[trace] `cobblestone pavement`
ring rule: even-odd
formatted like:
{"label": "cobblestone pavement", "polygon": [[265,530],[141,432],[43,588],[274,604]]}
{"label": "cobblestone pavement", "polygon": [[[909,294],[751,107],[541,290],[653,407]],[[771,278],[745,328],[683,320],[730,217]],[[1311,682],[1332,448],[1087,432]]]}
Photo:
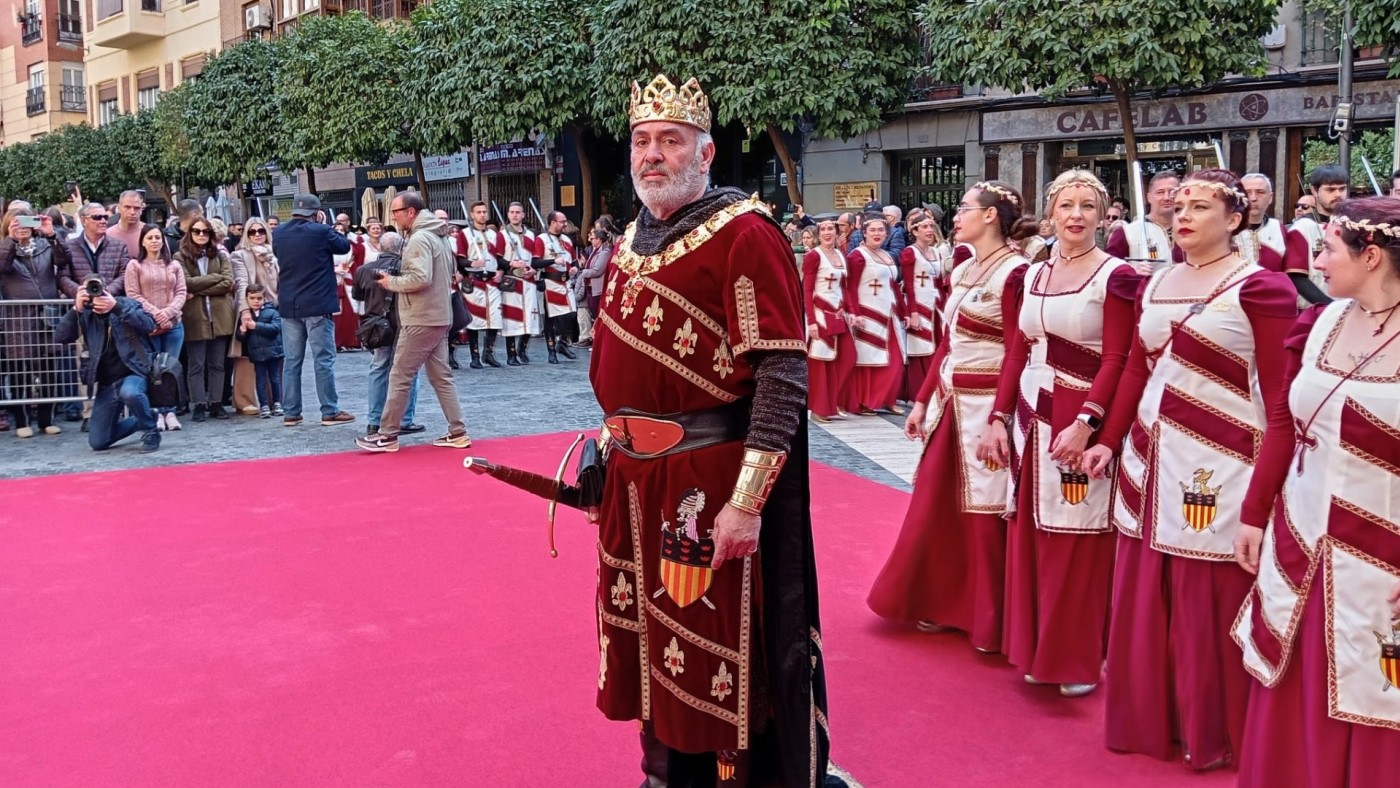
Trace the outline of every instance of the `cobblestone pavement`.
{"label": "cobblestone pavement", "polygon": [[[333,427],[321,427],[311,363],[304,365],[303,399],[306,422],[297,428],[284,428],[280,420],[237,415],[226,421],[211,420],[195,425],[188,416],[181,419],[185,429],[164,435],[160,450],[150,455],[139,454],[138,440],[129,438],[107,452],[92,452],[77,423],[58,422],[65,429],[61,435],[18,439],[13,432],[0,432],[0,479],[30,476],[291,456],[304,456],[356,450],[352,440],[365,431],[367,374],[370,352],[338,353],[335,368],[340,407],[356,416],[355,423]],[[464,368],[453,373],[472,438],[493,438],[576,430],[596,430],[602,417],[588,383],[588,351],[578,350],[578,360],[548,365],[542,341],[535,341],[530,365],[514,368],[471,370],[466,367],[466,348],[458,350]],[[899,477],[815,425],[809,430],[812,459],[902,489],[910,489]],[[432,390],[425,382],[420,388],[416,418],[428,431],[400,438],[404,444],[427,443],[447,430]]]}

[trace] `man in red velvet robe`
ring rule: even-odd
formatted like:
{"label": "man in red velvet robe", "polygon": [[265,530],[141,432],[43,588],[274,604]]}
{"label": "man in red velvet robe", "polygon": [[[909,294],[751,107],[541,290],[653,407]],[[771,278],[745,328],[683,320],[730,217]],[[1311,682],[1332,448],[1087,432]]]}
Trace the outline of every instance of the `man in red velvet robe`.
{"label": "man in red velvet robe", "polygon": [[707,174],[714,155],[708,100],[694,79],[678,88],[661,75],[645,89],[633,84],[631,158],[634,185],[646,209],[628,231],[608,271],[591,361],[591,380],[605,416],[608,468],[598,520],[600,534],[598,707],[611,719],[641,721],[647,786],[769,785],[816,786],[828,784],[825,696],[810,525],[805,421],[806,367],[802,301],[789,245],[763,204],[732,189],[708,190]]}

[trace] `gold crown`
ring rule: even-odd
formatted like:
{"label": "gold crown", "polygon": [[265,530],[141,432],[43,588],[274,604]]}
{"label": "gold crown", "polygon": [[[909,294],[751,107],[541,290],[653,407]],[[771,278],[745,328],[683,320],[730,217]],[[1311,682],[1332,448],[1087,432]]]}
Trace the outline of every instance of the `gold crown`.
{"label": "gold crown", "polygon": [[692,125],[705,132],[709,131],[712,117],[708,98],[694,77],[677,88],[664,74],[658,74],[653,81],[644,88],[636,82],[632,84],[629,114],[629,126],[652,121],[670,121]]}

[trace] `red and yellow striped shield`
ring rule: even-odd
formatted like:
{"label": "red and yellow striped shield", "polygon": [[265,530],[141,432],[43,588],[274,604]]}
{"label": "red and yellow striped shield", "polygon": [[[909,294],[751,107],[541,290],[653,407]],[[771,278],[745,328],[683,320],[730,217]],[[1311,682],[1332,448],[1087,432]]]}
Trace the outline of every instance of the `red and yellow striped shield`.
{"label": "red and yellow striped shield", "polygon": [[1194,532],[1199,533],[1209,528],[1214,520],[1217,512],[1216,495],[1194,492],[1183,492],[1183,512],[1186,522],[1186,526]]}
{"label": "red and yellow striped shield", "polygon": [[679,606],[683,608],[693,603],[706,593],[712,582],[713,570],[707,566],[695,566],[679,563],[663,557],[661,561],[661,577],[662,583],[668,594]]}
{"label": "red and yellow striped shield", "polygon": [[1081,472],[1061,471],[1061,491],[1065,501],[1071,505],[1077,505],[1083,502],[1087,496],[1089,485],[1089,480],[1087,474]]}
{"label": "red and yellow striped shield", "polygon": [[1400,643],[1381,643],[1379,663],[1380,669],[1387,683],[1385,690],[1395,687],[1400,687]]}

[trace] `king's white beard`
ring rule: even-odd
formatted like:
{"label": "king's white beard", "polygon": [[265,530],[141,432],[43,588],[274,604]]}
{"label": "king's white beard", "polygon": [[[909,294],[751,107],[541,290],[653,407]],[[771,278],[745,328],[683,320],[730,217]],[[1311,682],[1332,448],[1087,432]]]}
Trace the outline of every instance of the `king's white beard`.
{"label": "king's white beard", "polygon": [[665,181],[659,183],[649,182],[640,177],[641,172],[633,171],[633,179],[634,189],[644,206],[654,215],[660,217],[668,217],[678,209],[700,198],[708,188],[708,178],[701,170],[702,153],[698,149],[696,155],[691,163],[680,172],[669,174]]}

